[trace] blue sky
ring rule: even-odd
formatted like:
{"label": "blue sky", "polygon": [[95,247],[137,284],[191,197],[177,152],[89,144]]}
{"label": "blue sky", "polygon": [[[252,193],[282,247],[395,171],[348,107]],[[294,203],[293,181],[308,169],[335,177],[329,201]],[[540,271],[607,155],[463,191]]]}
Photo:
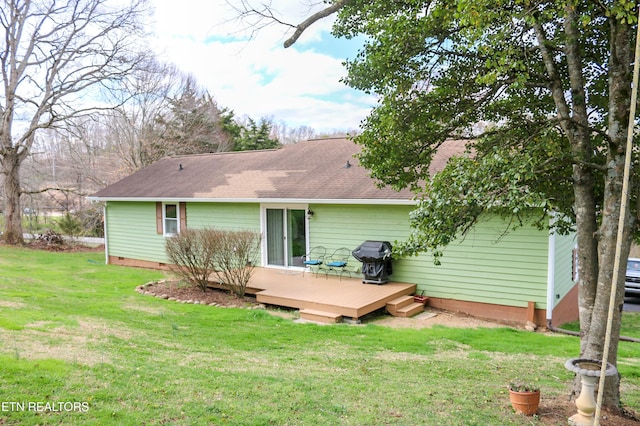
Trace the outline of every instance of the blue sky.
{"label": "blue sky", "polygon": [[[289,127],[309,126],[318,131],[355,130],[376,102],[374,97],[348,88],[338,80],[346,74],[342,61],[354,57],[361,42],[352,40],[336,40],[330,35],[331,19],[318,23],[302,36],[294,46],[285,49],[281,46],[288,34],[285,27],[275,25],[263,29],[250,40],[247,24],[237,21],[235,13],[224,0],[152,0],[155,10],[153,31],[155,35],[152,47],[166,60],[175,63],[185,72],[193,74],[221,106],[233,109],[238,116],[247,115],[255,119],[267,116],[277,122],[283,122]],[[294,23],[301,22],[310,12],[304,0],[272,0],[271,4],[280,14],[281,20]]]}

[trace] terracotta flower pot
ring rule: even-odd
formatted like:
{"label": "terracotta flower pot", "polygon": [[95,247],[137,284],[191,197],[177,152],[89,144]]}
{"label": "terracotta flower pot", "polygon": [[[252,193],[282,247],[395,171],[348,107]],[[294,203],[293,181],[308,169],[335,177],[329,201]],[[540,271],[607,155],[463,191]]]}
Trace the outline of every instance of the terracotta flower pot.
{"label": "terracotta flower pot", "polygon": [[520,412],[527,416],[533,416],[537,411],[539,406],[540,400],[540,391],[517,392],[509,389],[510,399],[512,406],[515,410]]}
{"label": "terracotta flower pot", "polygon": [[428,301],[429,297],[428,296],[420,295],[415,295],[414,297],[414,301],[415,303],[419,303],[425,305]]}

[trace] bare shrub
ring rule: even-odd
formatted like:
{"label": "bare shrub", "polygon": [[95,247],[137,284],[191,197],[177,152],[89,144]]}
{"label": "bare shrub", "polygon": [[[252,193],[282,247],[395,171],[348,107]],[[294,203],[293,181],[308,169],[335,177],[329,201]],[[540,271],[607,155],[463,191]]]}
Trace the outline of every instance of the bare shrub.
{"label": "bare shrub", "polygon": [[253,273],[260,251],[261,236],[258,232],[244,230],[246,231],[220,231],[220,237],[217,242],[219,244],[218,248],[215,252],[215,257],[216,273],[221,283],[228,287],[233,293],[240,297],[244,296],[247,285]]}
{"label": "bare shrub", "polygon": [[83,229],[83,235],[90,237],[104,237],[104,228],[103,205],[100,203],[90,203],[92,205],[86,206],[77,212],[75,217],[81,222]]}
{"label": "bare shrub", "polygon": [[187,229],[174,236],[167,238],[165,245],[166,252],[172,264],[171,270],[188,282],[205,291],[208,285],[209,277],[215,270],[215,263],[216,259],[215,254],[218,247],[217,241],[219,238],[220,231],[209,229]]}
{"label": "bare shrub", "polygon": [[167,254],[172,264],[171,269],[183,279],[204,291],[206,291],[211,274],[215,272],[221,284],[225,286],[236,295],[243,296],[256,264],[260,251],[261,237],[259,233],[251,231],[229,231],[207,228],[203,229],[187,229],[167,239],[165,246]]}

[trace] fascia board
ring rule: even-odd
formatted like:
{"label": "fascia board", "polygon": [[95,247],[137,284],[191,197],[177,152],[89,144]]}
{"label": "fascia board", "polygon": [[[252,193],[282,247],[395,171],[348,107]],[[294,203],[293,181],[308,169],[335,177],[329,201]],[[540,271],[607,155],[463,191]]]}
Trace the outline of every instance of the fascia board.
{"label": "fascia board", "polygon": [[271,203],[276,204],[280,203],[319,204],[340,204],[373,205],[416,205],[418,201],[410,199],[302,199],[280,198],[218,198],[214,199],[210,198],[192,198],[170,197],[162,198],[140,197],[87,197],[87,200],[94,202],[105,201],[151,202],[192,202],[203,203],[207,202],[226,203]]}

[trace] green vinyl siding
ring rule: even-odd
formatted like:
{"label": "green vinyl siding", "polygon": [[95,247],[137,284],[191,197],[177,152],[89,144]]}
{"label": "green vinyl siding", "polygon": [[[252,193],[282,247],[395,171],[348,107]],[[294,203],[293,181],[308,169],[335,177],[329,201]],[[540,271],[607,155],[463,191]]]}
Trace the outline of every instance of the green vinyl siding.
{"label": "green vinyl siding", "polygon": [[191,228],[202,228],[209,227],[219,229],[232,230],[236,231],[241,230],[248,230],[260,232],[260,205],[256,203],[255,204],[235,203],[187,203],[187,226]]}
{"label": "green vinyl siding", "polygon": [[559,235],[555,235],[555,265],[554,278],[555,284],[554,293],[559,297],[553,297],[556,305],[572,290],[575,285],[573,278],[574,262],[573,255],[573,250],[576,244],[575,234],[565,236]]}
{"label": "green vinyl siding", "polygon": [[[112,256],[163,263],[169,262],[165,250],[165,237],[156,231],[156,202],[107,202],[108,255]],[[186,203],[187,228],[193,228],[214,227],[220,229],[245,230],[260,231],[259,204]]]}
{"label": "green vinyl siding", "polygon": [[[412,206],[380,206],[358,205],[312,205],[308,207],[314,211],[314,215],[309,221],[309,247],[324,246],[329,253],[341,247],[346,247],[353,250],[366,240],[376,240],[393,242],[399,239],[406,238],[409,232],[408,223],[408,214],[412,210]],[[349,269],[353,271],[359,271],[362,264],[352,257],[349,260]],[[405,281],[395,275],[394,280]]]}
{"label": "green vinyl siding", "polygon": [[156,202],[108,202],[106,208],[108,248],[108,255],[126,258],[164,263],[168,262],[165,250],[165,236],[156,232]]}
{"label": "green vinyl siding", "polygon": [[[393,260],[392,281],[416,283],[419,290],[433,297],[526,307],[528,301],[535,301],[538,308],[546,308],[546,289],[548,257],[548,232],[525,226],[509,233],[509,224],[501,219],[490,217],[477,224],[464,239],[455,240],[445,250],[439,266],[433,265],[433,256],[429,253],[423,253],[418,256]],[[310,247],[322,245],[329,250],[344,246],[354,249],[365,240],[401,241],[409,235],[409,215],[413,206],[317,205],[309,206],[315,213],[310,222]],[[352,258],[349,266],[356,270],[361,264]]]}
{"label": "green vinyl siding", "polygon": [[[418,256],[394,260],[391,280],[418,284],[418,290],[433,297],[525,307],[528,301],[534,301],[537,308],[546,309],[546,297],[549,239],[548,232],[527,226],[511,231],[508,223],[496,217],[488,216],[471,230],[465,238],[456,240],[444,249],[440,266],[435,266],[430,252]],[[413,206],[350,205],[334,204],[312,204],[308,206],[314,213],[308,224],[308,247],[325,246],[328,253],[345,246],[352,250],[366,240],[401,241],[410,234],[409,215]],[[164,237],[156,233],[155,202],[108,202],[107,207],[108,255],[166,263]],[[240,230],[247,229],[260,231],[260,203],[204,203],[187,203],[187,227],[194,228],[211,227]],[[571,288],[571,260],[572,238],[556,236],[556,292],[563,297]],[[358,276],[361,264],[351,256],[348,268]]]}
{"label": "green vinyl siding", "polygon": [[452,299],[524,307],[528,301],[535,301],[538,308],[546,307],[548,233],[531,227],[525,227],[503,234],[509,225],[497,218],[491,218],[477,224],[464,239],[453,241],[443,252],[440,266],[434,266],[429,255],[420,255],[426,257],[423,267],[417,270],[423,275],[418,283],[420,289],[430,296]]}

